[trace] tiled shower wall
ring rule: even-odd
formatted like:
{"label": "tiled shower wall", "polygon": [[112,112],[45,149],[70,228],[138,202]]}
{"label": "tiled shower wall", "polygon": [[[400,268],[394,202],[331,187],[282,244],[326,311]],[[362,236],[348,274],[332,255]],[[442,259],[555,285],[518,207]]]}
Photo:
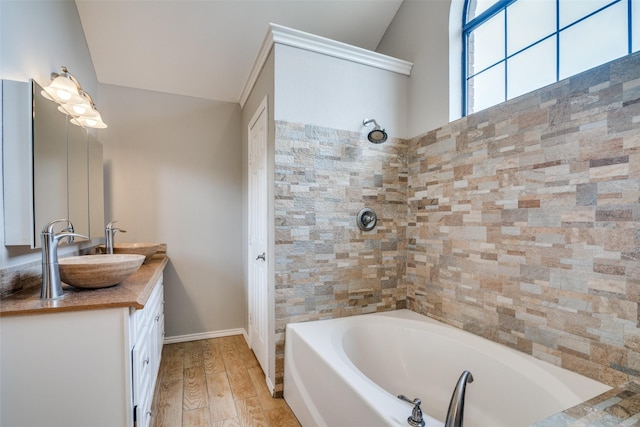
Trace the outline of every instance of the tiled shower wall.
{"label": "tiled shower wall", "polygon": [[640,292],[640,55],[635,54],[479,113],[468,116],[409,141],[408,235],[406,283],[408,308],[612,385],[640,376],[640,335],[638,305]]}
{"label": "tiled shower wall", "polygon": [[[406,141],[391,138],[384,144],[376,145],[368,142],[365,134],[276,121],[275,165],[275,299],[276,345],[276,394],[282,391],[285,325],[291,322],[333,318],[405,307],[406,290],[403,284],[406,262],[407,172]],[[357,214],[362,207],[374,208],[379,221],[374,231],[362,232],[356,225]]]}

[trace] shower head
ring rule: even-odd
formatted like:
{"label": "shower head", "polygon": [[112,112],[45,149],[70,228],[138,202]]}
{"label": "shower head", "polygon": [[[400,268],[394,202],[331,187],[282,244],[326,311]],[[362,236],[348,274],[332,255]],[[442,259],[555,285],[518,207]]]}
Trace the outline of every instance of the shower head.
{"label": "shower head", "polygon": [[375,119],[364,119],[362,125],[367,126],[372,123],[375,125],[372,131],[368,133],[367,137],[370,142],[377,144],[383,143],[387,140],[388,136],[385,130],[381,128],[379,124],[377,123]]}

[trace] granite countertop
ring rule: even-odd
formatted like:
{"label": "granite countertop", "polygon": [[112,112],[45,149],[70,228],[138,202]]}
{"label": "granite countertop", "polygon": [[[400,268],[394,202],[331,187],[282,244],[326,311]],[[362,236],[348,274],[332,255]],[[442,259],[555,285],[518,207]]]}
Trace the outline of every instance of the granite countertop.
{"label": "granite countertop", "polygon": [[40,299],[40,286],[32,287],[0,299],[0,316],[11,316],[41,314],[46,313],[76,311],[123,307],[143,308],[152,291],[154,286],[161,275],[168,261],[168,257],[164,254],[156,254],[150,261],[142,265],[140,269],[119,284],[112,287],[92,290],[81,290],[63,283],[64,297],[57,300],[46,301]]}

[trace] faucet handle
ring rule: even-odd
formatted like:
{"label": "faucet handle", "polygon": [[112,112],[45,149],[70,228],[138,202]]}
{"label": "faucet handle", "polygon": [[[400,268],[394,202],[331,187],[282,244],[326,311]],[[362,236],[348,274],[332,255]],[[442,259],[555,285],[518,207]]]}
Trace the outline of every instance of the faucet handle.
{"label": "faucet handle", "polygon": [[72,229],[73,227],[71,223],[68,219],[57,219],[50,222],[42,229],[42,233],[46,233],[53,234],[55,225],[58,223],[64,222],[68,224],[67,226],[67,230],[69,229],[69,225]]}
{"label": "faucet handle", "polygon": [[89,240],[89,237],[78,233],[66,232],[66,231],[55,235],[53,239],[59,240],[63,238],[68,238],[67,242],[72,244],[73,240],[73,237],[77,237],[82,238]]}
{"label": "faucet handle", "polygon": [[403,395],[398,395],[397,397],[402,400],[415,406],[412,411],[412,415],[407,419],[408,424],[414,427],[424,427],[425,423],[422,412],[420,406],[422,402],[418,397],[412,400]]}
{"label": "faucet handle", "polygon": [[114,221],[109,222],[106,227],[106,231],[110,231],[115,232],[117,231],[126,233],[126,230],[115,227],[113,225],[119,221],[114,220]]}

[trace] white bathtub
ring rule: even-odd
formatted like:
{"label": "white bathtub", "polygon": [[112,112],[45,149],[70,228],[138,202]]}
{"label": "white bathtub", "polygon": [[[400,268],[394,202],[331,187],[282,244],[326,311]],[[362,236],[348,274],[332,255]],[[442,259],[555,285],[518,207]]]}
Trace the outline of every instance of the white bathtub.
{"label": "white bathtub", "polygon": [[420,397],[427,427],[442,427],[450,398],[460,374],[465,370],[471,371],[475,381],[467,385],[464,421],[464,427],[524,427],[609,390],[608,386],[495,343],[407,310],[395,311],[328,320],[290,324],[286,327],[284,397],[304,427],[322,426],[333,427],[368,426],[407,426],[412,407],[395,397],[401,393],[411,399]]}

